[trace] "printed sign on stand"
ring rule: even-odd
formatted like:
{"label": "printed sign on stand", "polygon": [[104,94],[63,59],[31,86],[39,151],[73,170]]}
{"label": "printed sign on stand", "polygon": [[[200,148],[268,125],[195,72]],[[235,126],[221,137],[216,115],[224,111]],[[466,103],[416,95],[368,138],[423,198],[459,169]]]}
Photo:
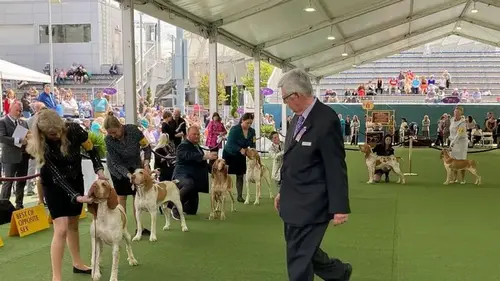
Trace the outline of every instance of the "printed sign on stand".
{"label": "printed sign on stand", "polygon": [[13,212],[10,225],[9,236],[16,236],[23,237],[49,228],[47,216],[45,209],[43,205],[38,205],[33,207],[19,210]]}
{"label": "printed sign on stand", "polygon": [[0,235],[0,248],[4,246],[3,240],[2,239]]}

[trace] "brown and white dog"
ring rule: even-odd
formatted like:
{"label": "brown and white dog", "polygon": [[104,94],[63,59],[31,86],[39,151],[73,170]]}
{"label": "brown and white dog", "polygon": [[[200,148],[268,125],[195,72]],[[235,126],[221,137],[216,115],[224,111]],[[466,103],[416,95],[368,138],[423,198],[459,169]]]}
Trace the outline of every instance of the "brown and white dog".
{"label": "brown and white dog", "polygon": [[405,177],[401,171],[398,159],[399,158],[393,155],[389,156],[377,156],[372,150],[371,146],[368,144],[363,144],[358,146],[360,150],[365,156],[365,162],[367,166],[369,175],[369,179],[366,183],[370,184],[374,183],[374,177],[375,171],[379,169],[386,170],[393,170],[399,177],[397,183],[405,184]]}
{"label": "brown and white dog", "polygon": [[211,212],[209,216],[209,220],[213,220],[218,213],[220,219],[223,220],[225,219],[225,210],[224,205],[226,197],[229,196],[231,203],[231,212],[235,212],[234,201],[234,197],[232,193],[232,181],[228,174],[228,167],[226,164],[224,159],[218,159],[213,163],[211,177],[212,177],[210,194],[211,204]]}
{"label": "brown and white dog", "polygon": [[127,219],[125,211],[122,206],[118,204],[118,197],[115,191],[107,181],[102,180],[98,180],[93,183],[87,195],[94,199],[94,203],[88,205],[88,210],[93,216],[93,221],[90,229],[92,248],[92,280],[96,281],[101,279],[100,265],[103,242],[112,246],[113,257],[110,281],[118,281],[119,252],[120,242],[125,239],[129,265],[134,266],[138,264],[133,254],[131,243],[131,236],[127,230]]}
{"label": "brown and white dog", "polygon": [[452,158],[448,149],[445,148],[441,150],[440,157],[443,161],[447,174],[445,183],[443,184],[447,185],[454,182],[458,182],[458,178],[455,178],[453,174],[456,173],[457,175],[460,170],[461,178],[461,184],[465,184],[465,171],[469,171],[473,175],[476,177],[475,185],[481,185],[481,178],[477,172],[477,162],[474,160],[460,160]]}
{"label": "brown and white dog", "polygon": [[157,213],[160,207],[162,208],[165,219],[165,225],[162,230],[166,230],[170,229],[170,209],[168,209],[167,202],[169,201],[173,203],[179,211],[182,231],[184,232],[188,231],[184,215],[182,204],[180,200],[180,194],[177,186],[178,180],[154,183],[155,173],[149,173],[142,169],[136,169],[132,176],[132,182],[137,190],[137,193],[135,199],[135,209],[137,221],[137,232],[132,241],[139,241],[142,236],[143,226],[140,217],[141,211],[147,211],[151,217],[151,228],[150,241],[152,242],[157,241],[156,228]]}
{"label": "brown and white dog", "polygon": [[261,190],[261,184],[263,179],[268,183],[269,189],[270,198],[273,199],[274,197],[273,193],[271,189],[270,180],[270,171],[266,166],[262,164],[261,159],[259,155],[257,150],[252,148],[246,148],[246,174],[245,178],[246,194],[246,199],[244,204],[249,204],[250,200],[249,183],[255,183],[256,187],[256,197],[254,203],[254,205],[260,204]]}

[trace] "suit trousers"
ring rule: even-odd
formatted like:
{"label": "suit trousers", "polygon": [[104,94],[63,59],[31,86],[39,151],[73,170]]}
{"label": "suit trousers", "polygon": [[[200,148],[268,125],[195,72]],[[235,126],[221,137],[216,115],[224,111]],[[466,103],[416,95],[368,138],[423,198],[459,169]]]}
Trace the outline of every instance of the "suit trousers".
{"label": "suit trousers", "polygon": [[192,179],[185,177],[180,177],[176,179],[180,180],[179,181],[178,186],[180,189],[180,196],[181,202],[183,206],[183,211],[187,214],[191,215],[195,215],[197,212],[199,204],[199,195],[195,183]]}
{"label": "suit trousers", "polygon": [[323,223],[298,226],[285,223],[284,230],[287,250],[286,248],[288,276],[290,281],[313,281],[315,274],[324,280],[335,281],[342,281],[345,273],[345,266],[340,260],[329,258],[328,254],[319,248],[329,223]]}
{"label": "suit trousers", "polygon": [[[3,166],[4,172],[6,177],[23,177],[27,175],[28,167],[28,158],[24,156],[20,163],[4,163]],[[16,181],[16,187],[15,192],[16,200],[15,198],[16,207],[19,208],[23,206],[24,190],[25,184],[26,186],[26,181]],[[5,181],[2,186],[2,189],[0,194],[0,198],[9,200],[11,195],[13,184],[15,182],[9,181]]]}

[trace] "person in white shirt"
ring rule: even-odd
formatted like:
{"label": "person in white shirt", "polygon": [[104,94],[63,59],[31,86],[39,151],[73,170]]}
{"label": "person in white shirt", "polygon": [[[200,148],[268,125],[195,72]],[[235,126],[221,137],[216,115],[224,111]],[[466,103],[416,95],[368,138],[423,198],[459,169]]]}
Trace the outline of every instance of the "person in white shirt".
{"label": "person in white shirt", "polygon": [[281,176],[280,174],[283,163],[284,148],[284,144],[280,139],[278,132],[275,131],[270,134],[270,137],[272,142],[271,146],[269,150],[270,155],[273,160],[273,164],[271,177],[274,179],[278,188],[278,192],[279,192],[281,184]]}
{"label": "person in white shirt", "polygon": [[61,104],[63,108],[63,117],[68,118],[74,118],[79,116],[78,105],[76,101],[73,97],[71,90],[67,90],[69,91],[66,91],[63,99],[61,103]]}

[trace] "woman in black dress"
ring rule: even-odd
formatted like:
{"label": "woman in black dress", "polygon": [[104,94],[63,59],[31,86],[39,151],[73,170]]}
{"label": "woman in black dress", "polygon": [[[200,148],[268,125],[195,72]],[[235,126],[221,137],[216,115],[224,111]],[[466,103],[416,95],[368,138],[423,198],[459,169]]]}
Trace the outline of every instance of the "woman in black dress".
{"label": "woman in black dress", "polygon": [[238,125],[232,127],[229,132],[226,143],[223,150],[223,158],[229,167],[229,174],[234,174],[236,177],[237,201],[244,202],[242,194],[243,188],[243,180],[246,173],[246,148],[256,148],[256,137],[255,130],[251,126],[253,122],[253,113],[245,113],[242,117]]}
{"label": "woman in black dress", "polygon": [[[388,134],[384,136],[384,142],[382,143],[377,144],[373,150],[374,154],[375,152],[377,156],[389,156],[394,155],[394,150],[392,146],[392,135]],[[376,182],[380,182],[382,175],[385,175],[385,182],[389,182],[390,181],[389,176],[390,170],[385,170],[379,169],[375,171],[374,181]]]}
{"label": "woman in black dress", "polygon": [[158,169],[160,172],[159,181],[171,181],[173,173],[174,168],[174,164],[176,155],[174,146],[169,142],[169,138],[167,134],[162,133],[156,146],[154,150],[156,152],[155,155],[154,170]]}
{"label": "woman in black dress", "polygon": [[101,162],[93,145],[88,138],[88,134],[77,123],[65,123],[54,110],[42,110],[37,115],[31,130],[31,135],[28,142],[27,150],[41,167],[40,177],[43,193],[39,196],[45,198],[50,214],[53,220],[54,230],[51,248],[51,256],[53,281],[61,281],[62,263],[65,243],[67,243],[73,262],[73,273],[91,274],[91,269],[84,264],[80,256],[78,225],[83,203],[92,203],[91,199],[84,195],[84,182],[82,170],[82,158],[80,153],[82,147],[87,151],[92,161],[94,168],[100,179],[106,180]]}

